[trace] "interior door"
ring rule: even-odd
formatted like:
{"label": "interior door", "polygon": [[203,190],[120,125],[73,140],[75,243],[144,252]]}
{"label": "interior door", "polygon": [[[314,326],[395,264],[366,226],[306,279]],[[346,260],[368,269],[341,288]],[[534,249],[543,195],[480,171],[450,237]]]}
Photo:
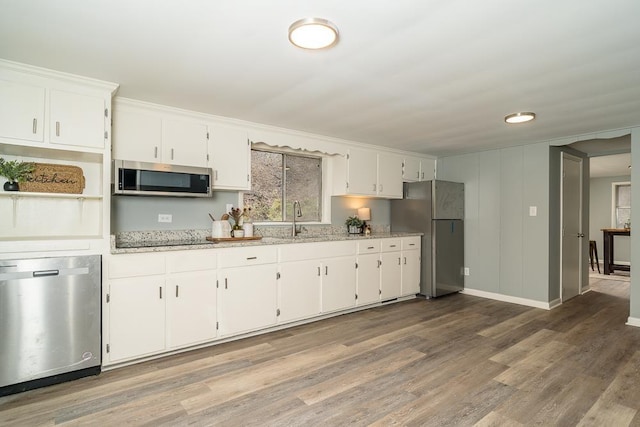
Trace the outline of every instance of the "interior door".
{"label": "interior door", "polygon": [[582,232],[582,159],[563,153],[562,158],[561,217],[562,230],[561,245],[561,300],[566,301],[580,294],[582,249],[582,240],[584,236]]}

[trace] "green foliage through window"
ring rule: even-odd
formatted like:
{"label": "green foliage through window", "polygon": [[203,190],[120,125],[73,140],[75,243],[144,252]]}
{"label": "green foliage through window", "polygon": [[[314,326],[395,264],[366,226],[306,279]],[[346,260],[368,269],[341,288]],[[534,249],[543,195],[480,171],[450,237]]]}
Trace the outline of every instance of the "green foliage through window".
{"label": "green foliage through window", "polygon": [[244,205],[252,207],[252,217],[254,221],[282,222],[290,222],[293,218],[293,204],[296,200],[300,202],[303,216],[296,218],[297,221],[320,222],[322,214],[322,159],[318,157],[306,156],[253,149],[251,154],[252,158],[251,172],[252,176],[252,191],[244,193]]}

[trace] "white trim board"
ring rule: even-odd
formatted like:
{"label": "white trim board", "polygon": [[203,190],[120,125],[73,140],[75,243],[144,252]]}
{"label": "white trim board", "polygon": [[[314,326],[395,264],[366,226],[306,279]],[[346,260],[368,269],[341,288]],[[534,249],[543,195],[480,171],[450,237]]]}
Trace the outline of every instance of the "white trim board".
{"label": "white trim board", "polygon": [[636,327],[640,327],[640,318],[630,317],[628,317],[628,319],[626,323],[626,325]]}
{"label": "white trim board", "polygon": [[473,296],[516,304],[542,309],[549,310],[560,305],[560,300],[555,300],[548,303],[524,298],[511,296],[490,292],[466,288],[460,292],[462,293]]}

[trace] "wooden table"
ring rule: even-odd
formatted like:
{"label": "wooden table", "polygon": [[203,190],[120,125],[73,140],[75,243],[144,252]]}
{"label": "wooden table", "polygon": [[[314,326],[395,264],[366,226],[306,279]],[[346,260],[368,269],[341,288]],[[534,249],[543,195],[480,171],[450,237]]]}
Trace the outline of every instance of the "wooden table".
{"label": "wooden table", "polygon": [[604,245],[604,275],[610,275],[615,270],[631,271],[629,265],[614,264],[614,236],[630,236],[630,229],[616,229],[610,228],[608,229],[602,229]]}

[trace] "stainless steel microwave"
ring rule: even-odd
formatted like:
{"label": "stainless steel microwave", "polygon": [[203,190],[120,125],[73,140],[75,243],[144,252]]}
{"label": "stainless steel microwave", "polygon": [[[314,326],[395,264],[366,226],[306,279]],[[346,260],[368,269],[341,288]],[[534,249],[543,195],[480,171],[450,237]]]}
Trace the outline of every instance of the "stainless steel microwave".
{"label": "stainless steel microwave", "polygon": [[114,194],[127,195],[194,197],[212,197],[212,168],[206,168],[120,160],[114,160]]}

